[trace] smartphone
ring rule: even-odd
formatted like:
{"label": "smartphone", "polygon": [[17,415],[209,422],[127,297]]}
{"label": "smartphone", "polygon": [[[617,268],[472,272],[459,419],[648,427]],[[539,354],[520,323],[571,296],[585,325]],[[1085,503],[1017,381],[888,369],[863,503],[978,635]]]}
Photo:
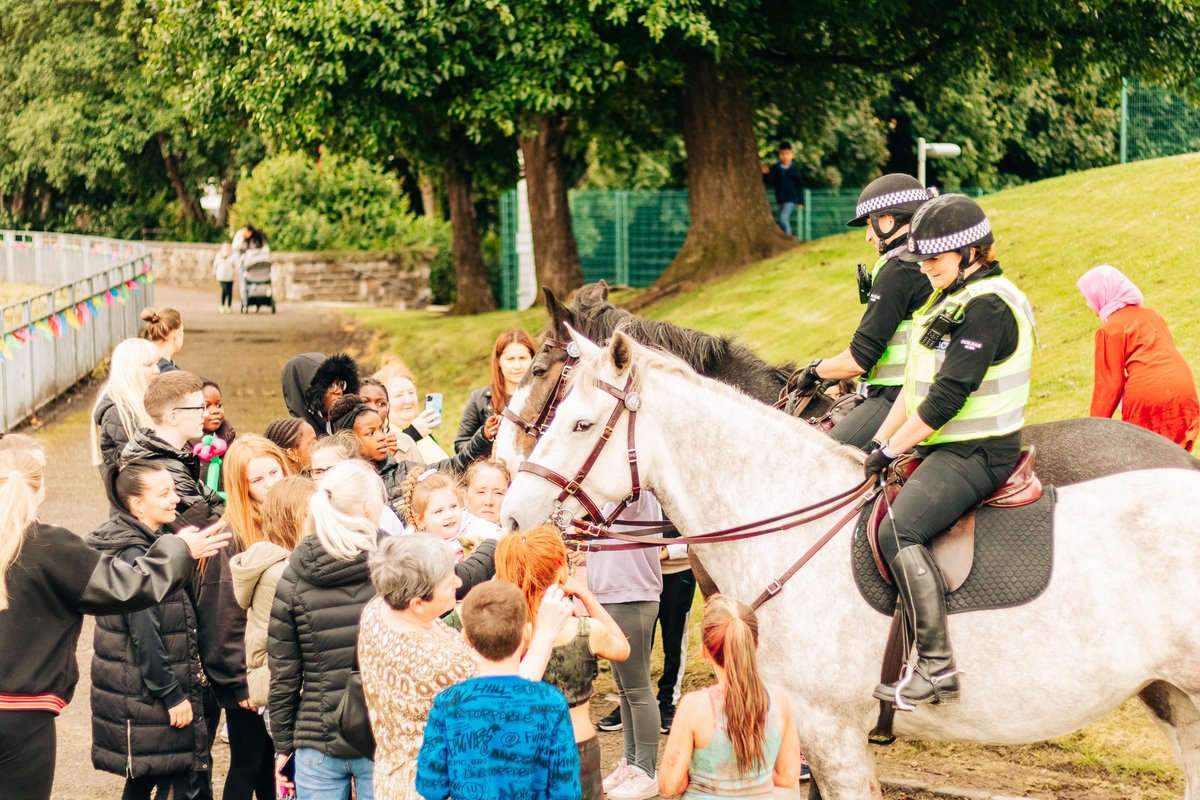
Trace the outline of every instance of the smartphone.
{"label": "smartphone", "polygon": [[295,800],[296,796],[294,787],[295,777],[295,769],[294,752],[289,754],[287,760],[277,774],[285,779],[293,785],[290,787],[284,786],[276,779],[276,794],[277,800]]}
{"label": "smartphone", "polygon": [[440,416],[443,410],[443,395],[440,393],[428,393],[425,398],[425,406],[426,410],[432,409]]}

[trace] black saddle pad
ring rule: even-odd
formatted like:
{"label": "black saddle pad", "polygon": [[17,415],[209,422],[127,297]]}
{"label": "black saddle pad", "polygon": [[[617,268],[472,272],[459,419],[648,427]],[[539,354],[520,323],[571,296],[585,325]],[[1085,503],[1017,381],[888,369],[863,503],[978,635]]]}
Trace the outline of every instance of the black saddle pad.
{"label": "black saddle pad", "polygon": [[[1055,492],[1053,486],[1045,486],[1043,497],[1031,505],[1009,509],[986,506],[979,508],[976,517],[974,564],[968,578],[958,590],[946,596],[948,613],[1016,606],[1034,599],[1044,591],[1050,580],[1053,557],[1053,518],[1055,506]],[[879,613],[891,616],[895,608],[897,590],[884,582],[877,570],[865,531],[868,507],[860,517],[855,529],[852,548],[852,564],[857,585],[864,599]]]}

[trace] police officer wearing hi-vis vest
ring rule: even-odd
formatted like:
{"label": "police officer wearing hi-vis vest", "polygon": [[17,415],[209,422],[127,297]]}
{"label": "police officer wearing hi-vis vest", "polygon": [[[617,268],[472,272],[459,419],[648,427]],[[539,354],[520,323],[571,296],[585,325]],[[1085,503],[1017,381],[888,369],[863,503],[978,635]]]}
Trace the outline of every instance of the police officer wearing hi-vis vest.
{"label": "police officer wearing hi-vis vest", "polygon": [[948,194],[927,202],[913,215],[903,260],[918,263],[935,291],[927,304],[914,315],[902,391],[875,437],[881,444],[868,455],[864,465],[868,477],[881,473],[897,456],[914,448],[924,460],[900,491],[879,531],[880,551],[890,568],[918,653],[916,668],[894,685],[879,685],[874,695],[901,708],[921,703],[950,703],[958,700],[958,677],[948,635],[943,581],[926,544],[1004,482],[1019,459],[1035,337],[1034,317],[1026,296],[1003,274],[995,256],[991,224],[980,207],[964,195]]}
{"label": "police officer wearing hi-vis vest", "polygon": [[865,450],[899,394],[903,382],[912,314],[926,303],[931,293],[930,284],[916,265],[896,258],[907,246],[907,235],[912,215],[929,197],[926,189],[916,179],[904,174],[887,174],[873,181],[860,194],[853,218],[847,224],[852,227],[866,227],[866,239],[876,247],[879,257],[869,272],[859,264],[858,285],[860,301],[867,306],[848,348],[834,357],[814,360],[802,373],[797,386],[802,391],[812,391],[819,382],[855,378],[863,401],[831,430],[830,435],[843,443]]}

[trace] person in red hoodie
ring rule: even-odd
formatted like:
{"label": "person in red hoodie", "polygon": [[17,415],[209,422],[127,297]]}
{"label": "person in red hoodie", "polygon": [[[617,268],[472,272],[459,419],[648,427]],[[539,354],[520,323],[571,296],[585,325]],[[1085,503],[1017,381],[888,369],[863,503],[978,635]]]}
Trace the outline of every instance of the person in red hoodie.
{"label": "person in red hoodie", "polygon": [[1108,264],[1090,269],[1076,282],[1090,309],[1103,321],[1095,336],[1095,378],[1090,416],[1111,417],[1119,404],[1122,420],[1155,432],[1191,451],[1200,432],[1200,402],[1191,370],[1175,345],[1165,322],[1158,313],[1142,306],[1143,294],[1123,273]]}

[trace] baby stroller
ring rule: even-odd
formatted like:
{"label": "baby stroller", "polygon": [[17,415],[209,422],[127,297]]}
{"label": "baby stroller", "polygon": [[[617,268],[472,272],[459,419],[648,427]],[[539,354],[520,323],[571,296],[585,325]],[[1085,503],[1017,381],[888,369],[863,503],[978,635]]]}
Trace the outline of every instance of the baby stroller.
{"label": "baby stroller", "polygon": [[272,275],[272,263],[268,260],[259,260],[245,266],[242,277],[241,294],[241,313],[245,314],[252,305],[256,311],[263,306],[269,306],[272,313],[276,313],[276,307],[273,294]]}

